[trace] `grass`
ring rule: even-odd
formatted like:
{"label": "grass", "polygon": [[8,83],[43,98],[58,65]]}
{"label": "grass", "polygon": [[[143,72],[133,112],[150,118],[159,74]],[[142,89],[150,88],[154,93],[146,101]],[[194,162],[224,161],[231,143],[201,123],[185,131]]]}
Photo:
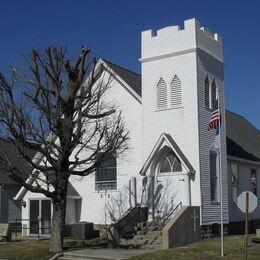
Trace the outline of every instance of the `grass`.
{"label": "grass", "polygon": [[[220,257],[220,238],[206,240],[196,243],[191,244],[186,246],[168,250],[162,250],[137,256],[130,258],[132,260],[167,260],[169,259],[190,260],[188,259],[197,260],[232,259],[237,260],[244,259],[244,236],[230,236],[224,238],[225,248],[225,258]],[[18,240],[10,243],[0,243],[0,259],[17,260],[46,260],[48,259],[53,255],[48,252],[49,240]],[[65,240],[65,250],[73,250],[77,248],[99,246],[105,246],[104,241],[97,240]],[[248,260],[260,260],[260,244],[252,243],[249,238]]]}
{"label": "grass", "polygon": [[[16,240],[8,243],[0,242],[0,260],[4,259],[13,260],[46,260],[50,258],[53,254],[48,252],[49,244],[49,240]],[[105,246],[108,244],[100,239],[86,240],[74,240],[66,239],[64,245],[65,251],[73,250],[82,248],[98,246]]]}
{"label": "grass", "polygon": [[[185,246],[167,250],[161,250],[154,252],[141,255],[130,258],[132,260],[168,260],[172,259],[185,260],[203,260],[226,259],[232,259],[236,260],[245,259],[244,252],[244,236],[229,236],[224,238],[224,242],[225,254],[224,258],[220,256],[220,238],[210,239],[195,243]],[[260,244],[252,243],[250,238],[249,240],[248,255],[248,260],[260,260]]]}
{"label": "grass", "polygon": [[46,260],[50,258],[53,254],[52,254],[48,252],[49,242],[48,240],[39,240],[41,241],[35,240],[25,240],[23,241],[17,241],[13,242],[5,243],[0,242],[0,259],[17,260]]}

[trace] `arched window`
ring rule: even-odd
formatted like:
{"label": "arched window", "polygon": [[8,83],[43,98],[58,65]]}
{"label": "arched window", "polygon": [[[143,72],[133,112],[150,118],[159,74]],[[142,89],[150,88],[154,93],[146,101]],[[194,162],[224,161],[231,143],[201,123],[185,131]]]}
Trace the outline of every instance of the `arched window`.
{"label": "arched window", "polygon": [[211,109],[217,109],[218,103],[218,96],[216,83],[214,78],[211,84],[210,83],[208,77],[209,76],[207,76],[204,83],[205,95],[205,107]]}
{"label": "arched window", "polygon": [[165,81],[161,78],[158,83],[157,86],[157,109],[162,110],[162,109],[166,109],[167,107],[167,86]]}
{"label": "arched window", "polygon": [[207,76],[204,83],[205,99],[205,106],[206,108],[210,108],[210,104],[209,93],[210,93],[209,86],[209,80]]}
{"label": "arched window", "polygon": [[211,109],[216,109],[218,105],[217,102],[217,89],[215,81],[215,79],[214,79],[211,85]]}
{"label": "arched window", "polygon": [[182,171],[182,168],[181,163],[179,159],[173,151],[168,151],[162,159],[159,166],[159,171],[160,173],[167,172],[178,172]]}
{"label": "arched window", "polygon": [[181,105],[182,101],[181,84],[181,82],[178,76],[176,75],[175,75],[170,85],[171,87],[171,106],[173,107]]}

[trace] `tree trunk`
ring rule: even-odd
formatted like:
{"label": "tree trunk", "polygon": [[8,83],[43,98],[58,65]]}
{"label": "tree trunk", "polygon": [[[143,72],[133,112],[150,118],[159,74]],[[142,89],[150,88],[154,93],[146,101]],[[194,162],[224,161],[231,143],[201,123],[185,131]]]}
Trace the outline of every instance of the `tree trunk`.
{"label": "tree trunk", "polygon": [[51,238],[49,247],[49,251],[55,253],[59,253],[63,251],[63,246],[64,230],[65,224],[66,204],[66,196],[64,200],[63,198],[60,202],[54,202],[53,200],[53,215],[51,233]]}

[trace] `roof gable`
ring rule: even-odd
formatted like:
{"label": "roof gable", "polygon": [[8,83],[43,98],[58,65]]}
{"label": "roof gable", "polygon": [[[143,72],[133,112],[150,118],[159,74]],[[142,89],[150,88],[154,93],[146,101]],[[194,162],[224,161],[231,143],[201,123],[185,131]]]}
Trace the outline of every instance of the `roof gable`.
{"label": "roof gable", "polygon": [[160,149],[161,147],[165,140],[167,144],[174,152],[184,166],[188,172],[194,174],[195,172],[195,170],[189,161],[176,143],[170,135],[168,134],[162,133],[151,152],[144,164],[140,172],[141,175],[145,175],[146,172],[153,161],[154,158],[156,154]]}
{"label": "roof gable", "polygon": [[133,90],[141,97],[142,95],[141,80],[141,76],[140,74],[129,70],[113,63],[112,63],[109,61],[102,59],[116,74],[117,75],[126,82],[129,86]]}
{"label": "roof gable", "polygon": [[[1,153],[5,153],[9,160],[11,160],[14,165],[19,167],[24,174],[26,175],[22,176],[25,180],[27,179],[29,174],[32,170],[32,168],[29,164],[26,159],[23,158],[18,150],[14,144],[10,141],[1,139],[0,142],[0,151]],[[10,173],[10,170],[2,163],[0,163],[0,184],[18,184],[13,179],[9,177]],[[26,148],[26,152],[32,159],[35,154],[35,151]]]}

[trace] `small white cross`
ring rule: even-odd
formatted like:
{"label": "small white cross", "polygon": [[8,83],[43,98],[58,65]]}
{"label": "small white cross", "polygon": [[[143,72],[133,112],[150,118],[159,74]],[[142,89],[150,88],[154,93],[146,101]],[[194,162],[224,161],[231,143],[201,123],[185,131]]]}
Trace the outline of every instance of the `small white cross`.
{"label": "small white cross", "polygon": [[196,213],[195,208],[193,211],[193,215],[191,215],[191,218],[193,218],[193,231],[196,232],[196,220],[198,217],[198,215]]}

